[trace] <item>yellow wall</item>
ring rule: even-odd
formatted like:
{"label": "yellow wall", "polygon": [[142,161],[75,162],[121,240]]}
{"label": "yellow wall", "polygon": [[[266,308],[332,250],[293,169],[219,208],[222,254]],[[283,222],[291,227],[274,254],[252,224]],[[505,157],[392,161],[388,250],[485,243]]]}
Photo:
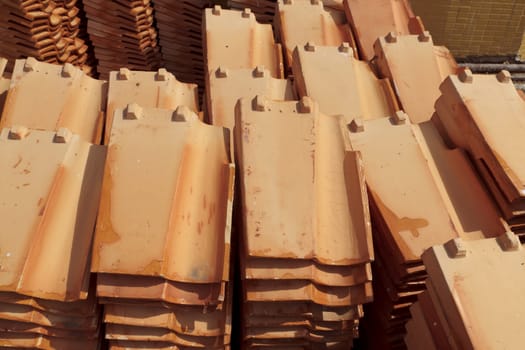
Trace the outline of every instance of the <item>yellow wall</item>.
{"label": "yellow wall", "polygon": [[414,12],[422,18],[425,25],[432,35],[435,43],[439,45],[445,45],[458,57],[463,57],[469,55],[489,55],[493,56],[519,54],[520,48],[525,52],[525,47],[522,48],[522,43],[525,26],[525,0],[410,0]]}

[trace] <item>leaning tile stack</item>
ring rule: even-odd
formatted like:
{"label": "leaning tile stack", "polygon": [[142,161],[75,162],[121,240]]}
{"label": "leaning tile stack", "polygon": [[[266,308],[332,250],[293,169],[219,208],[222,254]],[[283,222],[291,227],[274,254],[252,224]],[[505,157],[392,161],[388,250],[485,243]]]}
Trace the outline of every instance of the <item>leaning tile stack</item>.
{"label": "leaning tile stack", "polygon": [[90,59],[87,52],[88,48],[80,32],[81,21],[77,4],[78,0],[68,1],[61,0],[51,1],[30,1],[12,0],[2,2],[2,10],[0,14],[0,40],[1,54],[6,57],[12,59],[31,56],[43,61],[53,63],[70,63],[82,68],[87,72],[91,72]]}
{"label": "leaning tile stack", "polygon": [[0,277],[0,347],[52,349],[97,349],[100,345],[101,313],[95,297],[94,280],[90,278],[90,252],[100,192],[106,149],[95,144],[100,137],[97,127],[101,112],[103,84],[86,76],[81,70],[70,65],[59,66],[38,62],[32,59],[17,60],[1,121],[0,146],[0,165],[2,174],[0,216],[4,229],[0,235],[2,246],[0,261],[2,273]]}
{"label": "leaning tile stack", "polygon": [[292,67],[292,54],[296,46],[303,46],[307,43],[324,46],[338,46],[345,42],[350,44],[353,49],[351,53],[355,52],[354,38],[349,25],[346,20],[344,12],[330,9],[325,9],[322,2],[306,0],[297,0],[291,1],[279,0],[274,23],[276,32],[284,48],[285,56],[285,62],[288,67]]}
{"label": "leaning tile stack", "polygon": [[[426,281],[427,291],[419,295],[419,301],[411,307],[412,320],[407,324],[407,340],[408,349],[518,349],[523,347],[522,328],[525,312],[525,297],[523,291],[525,287],[525,276],[523,272],[524,250],[516,236],[511,231],[494,239],[466,242],[459,239],[451,241],[442,246],[435,246],[425,252],[422,257],[430,277]],[[494,302],[493,298],[500,298],[503,302]]]}
{"label": "leaning tile stack", "polygon": [[88,20],[88,31],[91,41],[95,48],[95,53],[98,64],[97,69],[101,78],[107,79],[110,71],[117,70],[123,66],[133,69],[142,70],[155,70],[161,66],[161,58],[157,40],[157,32],[154,26],[153,8],[149,0],[135,1],[130,0],[118,1],[92,0],[84,0],[83,4]]}
{"label": "leaning tile stack", "polygon": [[156,22],[159,32],[159,43],[162,49],[162,55],[164,66],[178,78],[184,81],[196,83],[200,86],[204,86],[204,67],[202,43],[202,27],[203,9],[212,5],[213,1],[209,0],[186,0],[182,1],[160,0],[156,0],[154,4]]}
{"label": "leaning tile stack", "polygon": [[[506,70],[496,75],[474,75],[466,68],[457,75],[452,75],[446,79],[440,87],[442,94],[436,103],[437,120],[450,144],[464,149],[471,155],[476,167],[508,223],[517,234],[525,234],[525,158],[523,154],[525,126],[525,102],[512,83],[510,75]],[[463,135],[469,135],[468,139]]]}
{"label": "leaning tile stack", "polygon": [[[236,111],[235,148],[240,174],[239,188],[241,193],[242,220],[240,257],[242,286],[243,343],[246,348],[274,347],[300,349],[320,348],[349,349],[357,332],[362,304],[372,301],[370,263],[373,257],[366,191],[362,174],[363,170],[359,154],[350,150],[345,123],[341,117],[333,117],[320,114],[317,104],[307,97],[297,101],[271,101],[259,95],[240,100]],[[271,315],[264,311],[277,308],[284,310]]]}
{"label": "leaning tile stack", "polygon": [[162,69],[157,72],[136,72],[122,69],[111,73],[108,97],[108,112],[113,115],[107,137],[108,153],[94,244],[92,271],[97,274],[97,294],[101,303],[105,304],[104,319],[107,339],[112,349],[197,347],[211,349],[224,349],[229,346],[231,333],[232,286],[230,282],[230,234],[234,168],[230,155],[230,139],[226,129],[203,124],[196,113],[196,86],[177,82],[174,76]]}

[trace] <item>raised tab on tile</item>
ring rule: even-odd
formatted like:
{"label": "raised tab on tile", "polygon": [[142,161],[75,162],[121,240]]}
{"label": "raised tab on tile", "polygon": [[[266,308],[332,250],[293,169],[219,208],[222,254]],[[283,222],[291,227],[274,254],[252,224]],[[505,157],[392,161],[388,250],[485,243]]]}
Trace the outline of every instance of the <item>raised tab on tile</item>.
{"label": "raised tab on tile", "polygon": [[364,130],[364,124],[362,119],[360,118],[354,118],[348,125],[348,129],[352,132],[356,133],[359,132],[363,132]]}
{"label": "raised tab on tile", "polygon": [[67,128],[59,128],[55,135],[54,140],[55,143],[69,143],[73,136],[73,133]]}
{"label": "raised tab on tile", "polygon": [[267,107],[267,100],[264,96],[258,95],[254,98],[253,103],[253,109],[256,111],[262,111],[260,112],[266,111]]}
{"label": "raised tab on tile", "polygon": [[424,31],[418,35],[418,40],[421,42],[429,42],[431,38],[431,36],[429,32],[428,31]]}
{"label": "raised tab on tile", "polygon": [[304,47],[305,49],[305,51],[312,52],[316,51],[315,50],[315,43],[310,41],[306,43]]}
{"label": "raised tab on tile", "polygon": [[343,42],[338,48],[339,52],[347,53],[352,54],[353,54],[353,50],[349,43],[347,42]]}
{"label": "raised tab on tile", "polygon": [[496,77],[497,77],[498,81],[502,83],[507,83],[511,82],[511,75],[508,70],[503,70],[499,72]]}
{"label": "raised tab on tile", "polygon": [[38,62],[35,58],[31,57],[28,57],[25,62],[24,69],[24,71],[28,72],[33,71],[35,70],[38,64]]}
{"label": "raised tab on tile", "polygon": [[467,253],[467,250],[463,241],[461,238],[456,238],[447,242],[444,246],[447,253],[451,258],[459,258],[466,257]]}
{"label": "raised tab on tile", "polygon": [[20,140],[27,136],[29,132],[29,130],[28,128],[24,126],[16,125],[17,126],[13,126],[9,131],[9,136],[8,134],[9,139],[16,140]]}
{"label": "raised tab on tile", "polygon": [[502,235],[498,237],[497,236],[497,241],[503,251],[516,251],[521,248],[521,244],[517,236],[511,231],[507,231]]}
{"label": "raised tab on tile", "polygon": [[120,68],[120,69],[117,75],[117,79],[120,80],[130,80],[131,76],[131,71],[127,68]]}
{"label": "raised tab on tile", "polygon": [[167,81],[168,79],[168,75],[169,75],[168,71],[164,68],[159,68],[155,76],[155,80],[158,81]]}
{"label": "raised tab on tile", "polygon": [[68,63],[65,63],[62,69],[61,76],[66,78],[70,78],[73,75],[75,68],[72,64]]}
{"label": "raised tab on tile", "polygon": [[312,108],[314,104],[311,98],[307,96],[303,96],[300,100],[298,104],[298,112],[301,113],[312,113]]}
{"label": "raised tab on tile", "polygon": [[228,70],[226,68],[220,67],[216,69],[216,77],[219,78],[226,78],[228,75]]}
{"label": "raised tab on tile", "polygon": [[143,108],[137,104],[135,103],[131,103],[130,105],[129,103],[124,114],[124,119],[132,120],[141,119],[143,116]]}
{"label": "raised tab on tile", "polygon": [[400,111],[396,111],[392,118],[393,121],[395,125],[400,125],[405,124],[407,119],[408,119],[408,115],[403,111],[399,110]]}
{"label": "raised tab on tile", "polygon": [[186,106],[178,106],[174,112],[173,116],[172,121],[181,122],[183,122],[194,121],[198,119],[197,115],[188,107]]}
{"label": "raised tab on tile", "polygon": [[473,76],[472,71],[468,68],[462,68],[458,73],[458,77],[461,82],[466,83],[472,83],[473,81]]}
{"label": "raised tab on tile", "polygon": [[213,15],[217,15],[217,16],[221,15],[221,13],[222,9],[220,5],[215,5],[213,8],[212,13]]}
{"label": "raised tab on tile", "polygon": [[250,17],[252,13],[250,8],[245,8],[242,12],[242,17],[244,18],[248,18]]}
{"label": "raised tab on tile", "polygon": [[265,70],[264,66],[260,65],[256,67],[253,72],[253,76],[257,78],[261,78],[265,76]]}
{"label": "raised tab on tile", "polygon": [[389,32],[385,37],[385,41],[388,43],[396,43],[397,41],[397,34],[394,32]]}

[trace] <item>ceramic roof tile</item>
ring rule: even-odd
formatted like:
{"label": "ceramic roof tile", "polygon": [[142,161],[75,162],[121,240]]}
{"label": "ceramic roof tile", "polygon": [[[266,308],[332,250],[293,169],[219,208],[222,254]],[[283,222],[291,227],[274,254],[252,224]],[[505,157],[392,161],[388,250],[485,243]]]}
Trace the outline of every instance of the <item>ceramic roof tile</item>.
{"label": "ceramic roof tile", "polygon": [[[423,254],[423,260],[429,272],[431,282],[439,302],[446,312],[447,322],[453,330],[453,337],[460,348],[519,348],[521,343],[519,327],[525,303],[522,291],[525,284],[525,277],[522,272],[525,253],[516,236],[510,232],[497,238],[475,241],[454,240],[442,246],[433,247]],[[506,303],[487,302],[487,298],[504,296]]]}
{"label": "ceramic roof tile", "polygon": [[339,46],[342,42],[347,42],[354,45],[353,35],[343,12],[324,9],[323,2],[319,1],[303,0],[298,0],[290,1],[278,0],[278,7],[275,18],[275,26],[286,53],[285,58],[288,68],[292,67],[292,53],[296,46],[303,46],[309,41],[321,46]]}
{"label": "ceramic roof tile", "polygon": [[95,238],[92,271],[96,272],[151,276],[162,276],[169,280],[191,283],[217,283],[228,278],[231,206],[233,191],[233,166],[229,158],[229,135],[223,128],[206,125],[197,120],[197,116],[184,107],[175,111],[143,108],[136,105],[129,105],[126,110],[117,110],[109,143],[108,159],[105,172],[101,203]]}
{"label": "ceramic roof tile", "polygon": [[[10,85],[10,78],[6,77],[6,72],[5,70],[8,62],[7,59],[0,57],[0,111],[2,111],[4,106],[5,99]],[[1,112],[0,114],[0,120],[1,118]]]}
{"label": "ceramic roof tile", "polygon": [[[377,58],[375,62],[383,76],[391,80],[405,112],[410,116],[412,123],[416,124],[430,120],[434,112],[434,103],[440,95],[439,86],[446,76],[441,72],[431,36],[427,31],[417,35],[408,35],[394,36],[390,34],[377,40],[374,47]],[[452,71],[458,65],[453,65],[447,70]],[[426,79],[421,79],[422,75]]]}
{"label": "ceramic roof tile", "polygon": [[[299,102],[274,102],[258,96],[254,99],[242,99],[238,105],[235,140],[241,169],[240,177],[244,213],[244,236],[247,255],[253,257],[309,259],[328,265],[352,265],[370,261],[373,257],[368,213],[360,157],[350,150],[341,118],[319,115],[317,104],[306,98]],[[279,213],[279,216],[268,216],[268,213]],[[289,130],[294,130],[295,137],[291,137]],[[338,211],[351,214],[337,215]]]}
{"label": "ceramic roof tile", "polygon": [[0,290],[14,292],[39,298],[64,301],[72,301],[86,298],[89,277],[87,267],[98,201],[105,151],[101,146],[93,146],[81,140],[79,136],[73,135],[66,129],[61,129],[57,132],[28,130],[24,127],[15,127],[11,129],[3,129],[0,136],[0,164],[4,179],[0,184],[0,192],[3,199],[0,212],[5,228],[2,238],[3,244],[1,261]]}
{"label": "ceramic roof tile", "polygon": [[352,333],[345,330],[341,331],[332,331],[328,332],[318,331],[312,331],[305,327],[288,327],[283,329],[270,327],[266,328],[248,329],[245,338],[250,339],[264,340],[265,339],[277,339],[290,338],[294,340],[298,340],[303,339],[315,342],[325,338],[328,342],[339,342],[351,340],[352,336]]}
{"label": "ceramic roof tile", "polygon": [[410,34],[410,28],[415,27],[419,29],[422,26],[417,18],[416,20],[407,0],[344,0],[344,6],[346,15],[353,28],[355,34],[359,49],[360,56],[367,61],[373,59],[374,55],[373,45],[377,38],[382,37],[391,32],[397,35],[403,35]]}
{"label": "ceramic roof tile", "polygon": [[[453,75],[447,78],[441,86],[442,95],[436,103],[436,109],[439,119],[439,123],[445,130],[448,139],[456,146],[466,149],[475,159],[480,161],[486,167],[485,171],[489,173],[505,201],[511,204],[515,203],[518,210],[523,199],[525,191],[525,170],[522,154],[516,150],[522,148],[524,128],[525,101],[521,98],[511,81],[508,72],[502,72],[496,75],[473,75],[468,69],[457,75]],[[494,115],[501,115],[505,118],[494,118]],[[465,139],[466,134],[473,136]]]}
{"label": "ceramic roof tile", "polygon": [[19,322],[24,322],[46,327],[51,327],[71,331],[97,331],[99,324],[99,319],[98,314],[92,317],[74,317],[54,314],[32,308],[32,307],[24,305],[20,305],[0,303],[0,319]]}
{"label": "ceramic roof tile", "polygon": [[208,349],[224,345],[226,337],[222,336],[209,336],[203,337],[179,334],[166,329],[128,326],[113,324],[107,324],[106,329],[105,338],[111,340],[119,340],[142,341],[167,342],[182,346],[204,348]]}
{"label": "ceramic roof tile", "polygon": [[67,128],[72,132],[81,136],[83,140],[94,143],[100,143],[102,130],[104,103],[103,93],[105,95],[104,82],[90,78],[78,68],[68,64],[61,66],[36,61],[33,57],[23,60],[16,60],[11,82],[10,89],[7,94],[5,105],[0,122],[0,128],[22,125],[32,129],[55,131],[61,128]]}
{"label": "ceramic roof tile", "polygon": [[329,306],[351,306],[366,303],[372,301],[372,287],[370,281],[360,285],[345,287],[338,287],[318,285],[304,280],[243,280],[245,300],[249,302],[272,301],[311,301],[318,304]]}
{"label": "ceramic roof tile", "polygon": [[24,333],[0,332],[0,346],[4,346],[10,348],[29,348],[46,350],[59,349],[67,349],[90,350],[98,348],[99,344],[99,340],[92,340],[79,338],[67,339],[69,338],[48,337],[43,335]]}
{"label": "ceramic roof tile", "polygon": [[160,69],[156,72],[131,71],[128,69],[124,68],[117,71],[110,72],[109,79],[107,104],[106,133],[105,144],[109,142],[110,131],[113,123],[113,119],[116,109],[124,109],[128,104],[135,103],[143,107],[167,109],[173,110],[180,106],[186,106],[192,111],[197,113],[199,111],[197,85],[193,84],[179,82],[174,75],[168,72],[164,69]]}
{"label": "ceramic roof tile", "polygon": [[[457,230],[454,226],[427,163],[428,161],[417,140],[411,125],[408,120],[396,122],[395,118],[383,118],[363,122],[363,131],[351,132],[350,137],[353,149],[360,151],[363,158],[365,174],[371,197],[372,206],[376,207],[386,226],[388,240],[392,246],[402,258],[400,262],[412,262],[417,261],[424,250],[435,244],[439,244],[458,236]],[[405,171],[410,168],[410,172]],[[389,176],[385,177],[386,172]]]}
{"label": "ceramic roof tile", "polygon": [[308,96],[317,101],[321,112],[328,115],[343,115],[349,123],[353,118],[360,118],[365,120],[385,117],[393,114],[398,108],[396,99],[387,79],[379,80],[366,62],[360,61],[353,57],[352,49],[346,44],[336,47],[325,47],[308,44],[297,47],[294,52],[294,63],[292,67],[296,86],[300,96]]}
{"label": "ceramic roof tile", "polygon": [[169,329],[178,333],[199,336],[218,336],[225,333],[226,329],[226,316],[223,309],[214,310],[207,307],[198,307],[174,305],[168,308],[161,305],[154,306],[150,305],[141,305],[111,304],[105,306],[104,313],[104,321],[105,323],[154,328],[162,328]]}
{"label": "ceramic roof tile", "polygon": [[242,277],[248,279],[271,279],[290,280],[295,279],[310,280],[316,283],[334,286],[350,286],[364,283],[372,280],[370,264],[365,264],[354,266],[331,266],[314,263],[306,260],[255,258],[249,258],[241,262],[242,272]]}
{"label": "ceramic roof tile", "polygon": [[[187,347],[176,345],[172,343],[165,342],[151,341],[137,341],[115,340],[109,340],[109,346],[110,350],[131,350],[135,349],[148,350],[187,350],[196,349],[193,347]],[[223,350],[230,350],[230,346],[220,346],[218,347],[209,347],[210,350],[220,349]]]}
{"label": "ceramic roof tile", "polygon": [[215,305],[224,300],[226,289],[225,283],[207,284],[199,283],[201,284],[183,283],[170,281],[157,277],[134,276],[118,274],[103,274],[97,273],[97,296],[109,298],[135,299],[164,301],[175,304],[190,305]]}
{"label": "ceramic roof tile", "polygon": [[99,329],[84,331],[71,331],[63,329],[40,326],[36,325],[32,323],[12,321],[10,320],[0,320],[0,330],[5,331],[17,333],[39,334],[47,336],[62,338],[68,338],[83,337],[83,339],[94,339],[98,338],[99,334]]}
{"label": "ceramic roof tile", "polygon": [[256,21],[255,15],[248,10],[240,11],[222,9],[217,5],[212,9],[205,9],[204,24],[205,38],[204,43],[207,71],[211,72],[220,67],[232,69],[241,68],[254,68],[258,66],[265,66],[275,78],[283,78],[283,67],[281,46],[275,43],[271,25],[267,24],[261,24]]}
{"label": "ceramic roof tile", "polygon": [[227,127],[232,131],[235,123],[235,106],[239,98],[263,95],[273,100],[296,100],[296,94],[291,80],[277,79],[272,77],[267,68],[260,66],[253,69],[235,69],[219,68],[209,73],[207,77],[206,101],[209,120],[212,124]]}
{"label": "ceramic roof tile", "polygon": [[255,317],[274,317],[279,314],[282,317],[300,316],[306,319],[320,321],[337,321],[357,319],[363,317],[363,309],[361,305],[356,306],[338,307],[330,307],[309,302],[291,301],[274,301],[270,302],[252,302],[244,304],[246,318]]}

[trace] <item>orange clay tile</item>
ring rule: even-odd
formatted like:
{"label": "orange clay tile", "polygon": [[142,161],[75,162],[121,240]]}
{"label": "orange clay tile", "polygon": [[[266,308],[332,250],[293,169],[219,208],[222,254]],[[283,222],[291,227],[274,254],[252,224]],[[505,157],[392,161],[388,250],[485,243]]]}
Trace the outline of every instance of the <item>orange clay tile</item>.
{"label": "orange clay tile", "polygon": [[467,240],[488,238],[498,236],[504,233],[509,228],[504,224],[497,206],[487,190],[472,164],[465,151],[458,149],[451,149],[446,146],[432,120],[414,126],[414,131],[421,147],[428,160],[428,165],[433,175],[453,223],[458,230],[460,237]]}
{"label": "orange clay tile", "polygon": [[295,340],[300,339],[305,339],[314,342],[324,339],[329,342],[335,342],[348,340],[352,338],[352,333],[346,330],[340,331],[331,331],[327,332],[319,331],[312,331],[305,327],[287,327],[282,329],[275,327],[264,328],[248,329],[245,336],[245,339],[254,339],[258,340],[267,339],[277,339],[290,338]]}
{"label": "orange clay tile", "polygon": [[245,317],[271,317],[277,315],[281,317],[300,316],[306,319],[318,321],[337,321],[357,319],[363,317],[363,311],[362,306],[338,307],[330,307],[309,302],[289,301],[279,302],[273,301],[271,302],[255,302],[247,303],[243,305]]}
{"label": "orange clay tile", "polygon": [[279,315],[273,315],[275,316],[263,317],[249,317],[242,320],[248,328],[282,327],[305,327],[310,330],[315,331],[326,331],[347,330],[355,328],[359,322],[358,320],[330,321],[314,321],[299,317],[283,317]]}
{"label": "orange clay tile", "polygon": [[246,254],[251,257],[303,259],[313,260],[322,264],[345,266],[369,262],[373,258],[367,200],[362,174],[362,165],[359,155],[349,149],[349,142],[345,131],[346,127],[341,118],[321,115],[318,110],[318,104],[306,97],[298,102],[273,102],[260,95],[251,99],[243,99],[238,103],[235,138],[237,157],[241,165],[240,173],[242,205],[245,214],[243,225]]}
{"label": "orange clay tile", "polygon": [[411,317],[412,317],[407,323],[405,327],[407,331],[405,339],[406,344],[409,349],[422,349],[437,350],[439,349],[434,342],[432,336],[429,326],[426,322],[423,312],[419,303],[415,303],[410,309]]}
{"label": "orange clay tile", "polygon": [[113,324],[107,324],[106,327],[105,338],[109,340],[149,341],[160,342],[167,342],[182,346],[201,348],[205,348],[207,349],[217,347],[225,344],[225,340],[229,341],[229,336],[211,336],[203,337],[179,334],[166,329],[128,326]]}
{"label": "orange clay tile", "polygon": [[[453,331],[453,337],[460,349],[476,349],[480,348],[495,349],[501,348],[516,349],[521,348],[522,340],[520,326],[523,322],[525,299],[523,292],[525,284],[525,276],[522,272],[525,252],[516,236],[510,232],[496,238],[476,241],[453,240],[442,246],[433,247],[423,254],[423,260],[428,271],[435,294],[439,300],[438,304],[445,310],[447,322]],[[495,303],[487,302],[487,298],[499,298],[506,302]]]}
{"label": "orange clay tile", "polygon": [[169,73],[166,69],[160,69],[156,72],[132,71],[126,68],[122,68],[118,71],[110,72],[108,89],[107,106],[106,131],[105,144],[108,143],[114,115],[116,109],[124,109],[128,104],[135,103],[143,107],[159,108],[166,109],[175,109],[179,106],[185,106],[194,112],[199,112],[198,101],[198,93],[196,84],[183,83],[178,81],[173,74]]}
{"label": "orange clay tile", "polygon": [[[433,244],[440,244],[458,235],[429,168],[428,159],[422,151],[408,118],[404,113],[398,112],[395,117],[378,119],[361,122],[355,121],[349,125],[352,148],[360,152],[363,158],[367,183],[373,206],[377,208],[389,232],[384,239],[389,239],[393,248],[401,258],[400,262],[413,262],[418,261],[422,252]],[[356,126],[362,124],[362,129]]]}
{"label": "orange clay tile", "polygon": [[211,284],[201,284],[183,283],[170,281],[157,277],[134,276],[117,274],[99,274],[97,276],[97,296],[104,298],[115,298],[151,300],[164,301],[175,304],[190,305],[215,305],[224,300],[226,287],[225,283]]}
{"label": "orange clay tile", "polygon": [[0,332],[10,332],[21,333],[38,334],[55,337],[64,338],[68,338],[83,337],[83,339],[96,339],[99,335],[99,329],[84,331],[73,331],[57,328],[39,326],[33,323],[21,322],[14,321],[8,320],[0,320]]}
{"label": "orange clay tile", "polygon": [[297,98],[291,80],[277,79],[272,77],[270,71],[261,65],[253,69],[237,69],[219,68],[209,73],[207,78],[206,101],[210,124],[226,127],[232,131],[235,123],[235,106],[238,100],[243,97],[251,97],[259,94],[264,95],[273,100],[296,100]]}
{"label": "orange clay tile", "polygon": [[305,279],[310,280],[315,283],[333,286],[350,286],[364,283],[372,280],[370,264],[365,264],[353,266],[335,266],[323,265],[316,263],[312,264],[309,260],[278,259],[258,258],[248,258],[241,262],[241,265],[243,273],[242,277],[246,279],[279,279],[283,280],[300,279]]}
{"label": "orange clay tile", "polygon": [[422,29],[422,25],[419,18],[415,18],[413,13],[407,0],[344,0],[344,5],[346,16],[354,31],[359,49],[360,57],[367,61],[372,60],[374,56],[373,44],[379,37],[383,37],[392,31],[395,35],[405,35],[415,31],[419,33]]}
{"label": "orange clay tile", "polygon": [[[136,341],[114,340],[109,340],[109,350],[134,350],[138,349],[143,350],[191,350],[196,348],[190,347],[179,346],[172,343],[165,342],[147,341]],[[225,346],[213,347],[208,347],[208,349],[213,350],[230,350],[230,345],[223,345]]]}
{"label": "orange clay tile", "polygon": [[352,49],[346,42],[338,47],[324,47],[309,43],[297,47],[294,52],[293,71],[296,87],[300,96],[309,96],[319,103],[320,112],[329,115],[343,115],[348,123],[355,118],[359,118],[365,120],[385,117],[393,114],[398,108],[396,98],[387,79],[379,80],[366,62],[360,61],[354,58]]}
{"label": "orange clay tile", "polygon": [[[442,95],[436,103],[436,109],[440,125],[445,131],[448,138],[453,145],[467,150],[473,158],[483,163],[507,202],[521,201],[525,196],[525,157],[518,150],[523,149],[525,130],[525,102],[520,96],[512,83],[509,72],[503,71],[495,75],[473,75],[467,68],[458,74],[448,77],[441,86]],[[494,118],[500,114],[501,118]],[[467,139],[464,135],[471,135]]]}
{"label": "orange clay tile", "polygon": [[191,283],[218,283],[228,279],[229,267],[230,224],[234,167],[229,158],[230,139],[228,131],[222,128],[203,124],[188,108],[180,107],[176,111],[146,108],[133,104],[116,111],[110,139],[101,200],[94,244],[92,272],[149,276],[162,276],[168,280]]}
{"label": "orange clay tile", "polygon": [[[5,99],[10,85],[10,78],[7,78],[5,72],[8,61],[7,59],[3,58],[0,57],[0,111],[2,111],[4,106]],[[1,118],[1,112],[0,114],[0,120]]]}
{"label": "orange clay tile", "polygon": [[36,334],[24,333],[0,332],[0,347],[16,348],[17,349],[26,348],[47,350],[60,349],[91,350],[99,348],[99,340],[96,339],[92,340],[80,338],[79,337],[71,339],[66,338],[50,337]]}
{"label": "orange clay tile", "polygon": [[340,11],[335,11],[325,10],[322,2],[317,0],[295,0],[291,1],[285,0],[279,0],[275,17],[275,26],[281,41],[283,45],[287,67],[291,69],[292,63],[292,53],[296,46],[302,46],[309,42],[313,42],[321,46],[338,46],[344,42],[352,43],[354,47],[354,39],[349,25],[346,21],[344,13]]}
{"label": "orange clay tile", "polygon": [[3,199],[0,208],[0,215],[3,219],[2,250],[0,254],[0,291],[13,292],[38,298],[63,301],[72,301],[86,298],[89,275],[89,254],[99,197],[105,150],[102,146],[92,146],[66,129],[60,129],[56,132],[29,130],[21,125],[8,129],[3,129],[0,135],[0,170],[4,180],[0,184],[0,194]]}
{"label": "orange clay tile", "polygon": [[0,129],[17,125],[23,125],[31,129],[54,131],[67,127],[72,133],[80,135],[81,139],[94,143],[100,143],[103,118],[103,106],[104,82],[89,77],[79,69],[70,64],[60,66],[36,61],[34,58],[16,61],[9,91],[6,98],[5,105],[0,123]]}
{"label": "orange clay tile", "polygon": [[372,301],[372,287],[370,281],[360,285],[345,287],[338,287],[317,285],[309,281],[299,280],[243,280],[245,297],[248,302],[275,301],[310,301],[321,305],[332,306],[353,306],[370,302]]}
{"label": "orange clay tile", "polygon": [[105,306],[104,313],[104,322],[107,324],[119,324],[140,327],[159,328],[163,328],[171,330],[181,334],[185,334],[197,336],[218,336],[225,333],[225,316],[223,309],[211,310],[206,307],[183,306],[175,305],[169,308],[163,307],[160,303],[155,306],[150,305],[130,304],[110,304]]}
{"label": "orange clay tile", "polygon": [[24,322],[46,327],[51,327],[69,331],[95,331],[99,325],[99,319],[98,314],[92,317],[75,317],[52,314],[44,311],[37,310],[29,306],[23,305],[8,304],[0,303],[0,319],[19,322]]}
{"label": "orange clay tile", "polygon": [[222,9],[218,4],[212,8],[205,9],[203,26],[204,38],[205,64],[209,73],[220,67],[231,69],[243,68],[252,69],[258,66],[265,66],[275,78],[283,78],[283,62],[280,44],[275,44],[271,25],[258,23],[253,13],[248,9],[240,11]]}
{"label": "orange clay tile", "polygon": [[[390,79],[399,98],[404,111],[410,116],[412,124],[416,124],[430,120],[434,112],[434,103],[440,95],[439,86],[447,76],[442,74],[431,36],[427,31],[421,34],[396,36],[391,33],[384,37],[380,37],[373,46],[377,57],[375,61],[382,76]],[[453,71],[456,65],[452,65],[447,71]]]}

